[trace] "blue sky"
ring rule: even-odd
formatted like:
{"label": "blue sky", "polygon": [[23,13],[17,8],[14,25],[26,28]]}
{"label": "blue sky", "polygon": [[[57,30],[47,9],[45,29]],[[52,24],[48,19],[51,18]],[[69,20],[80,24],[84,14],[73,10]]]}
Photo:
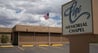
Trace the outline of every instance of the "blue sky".
{"label": "blue sky", "polygon": [[[57,27],[61,27],[62,26],[61,23],[61,5],[70,1],[72,0],[0,0],[0,27],[10,27],[10,28],[17,24],[24,25],[40,25],[44,26]],[[43,16],[48,12],[49,12],[49,19],[47,20],[45,20]]]}

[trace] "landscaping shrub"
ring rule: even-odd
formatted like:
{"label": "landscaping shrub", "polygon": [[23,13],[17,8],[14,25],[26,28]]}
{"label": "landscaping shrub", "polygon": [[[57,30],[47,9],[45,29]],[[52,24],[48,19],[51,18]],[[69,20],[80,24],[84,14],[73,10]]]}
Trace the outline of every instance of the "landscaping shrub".
{"label": "landscaping shrub", "polygon": [[8,39],[8,36],[4,35],[2,35],[1,38],[1,43],[7,43]]}

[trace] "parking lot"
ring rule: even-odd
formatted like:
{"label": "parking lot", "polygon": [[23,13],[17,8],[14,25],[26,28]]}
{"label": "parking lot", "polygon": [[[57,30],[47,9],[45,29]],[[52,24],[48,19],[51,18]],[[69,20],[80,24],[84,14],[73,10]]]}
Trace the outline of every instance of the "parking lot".
{"label": "parking lot", "polygon": [[0,53],[65,53],[67,50],[65,48],[61,47],[31,47],[27,48],[17,47],[14,47],[10,48],[0,48]]}
{"label": "parking lot", "polygon": [[[64,46],[58,47],[49,46],[45,47],[34,46],[32,47],[20,47],[16,46],[8,48],[0,48],[0,53],[69,53],[69,44],[65,44]],[[90,53],[98,53],[98,44],[90,44]]]}
{"label": "parking lot", "polygon": [[[69,48],[68,50],[69,46],[67,45],[65,46],[56,47],[50,46],[42,47],[38,46],[28,47],[21,47],[17,46],[6,48],[0,48],[0,53],[69,53]],[[66,47],[66,48],[65,49],[65,47]]]}
{"label": "parking lot", "polygon": [[10,47],[8,48],[0,48],[0,53],[24,53],[19,49],[17,48],[19,47]]}

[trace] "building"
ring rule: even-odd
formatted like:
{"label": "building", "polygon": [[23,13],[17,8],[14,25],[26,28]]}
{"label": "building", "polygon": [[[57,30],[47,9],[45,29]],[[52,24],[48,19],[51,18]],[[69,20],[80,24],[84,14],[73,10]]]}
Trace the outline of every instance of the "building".
{"label": "building", "polygon": [[21,45],[19,46],[28,44],[38,46],[36,45],[43,44],[51,45],[54,44],[65,44],[63,43],[68,42],[68,40],[64,35],[63,37],[61,28],[57,27],[49,27],[39,26],[35,26],[21,25],[17,25],[15,26],[11,29],[8,30],[8,27],[7,29],[5,28],[0,28],[0,34],[9,34],[9,41],[8,42],[12,43],[14,45]]}

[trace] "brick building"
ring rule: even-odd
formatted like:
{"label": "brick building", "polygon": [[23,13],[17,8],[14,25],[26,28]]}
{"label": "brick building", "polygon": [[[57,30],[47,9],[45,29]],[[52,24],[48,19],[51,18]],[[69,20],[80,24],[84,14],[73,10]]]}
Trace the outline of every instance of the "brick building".
{"label": "brick building", "polygon": [[12,28],[0,28],[0,34],[8,34],[9,38],[9,41],[7,42],[14,44],[12,45],[17,45],[30,44],[34,45],[45,44],[52,44],[50,45],[55,44],[65,44],[63,43],[68,42],[68,40],[64,35],[63,37],[61,28],[57,27],[49,27],[39,26],[35,26],[21,25],[17,25],[15,26],[11,29]]}

